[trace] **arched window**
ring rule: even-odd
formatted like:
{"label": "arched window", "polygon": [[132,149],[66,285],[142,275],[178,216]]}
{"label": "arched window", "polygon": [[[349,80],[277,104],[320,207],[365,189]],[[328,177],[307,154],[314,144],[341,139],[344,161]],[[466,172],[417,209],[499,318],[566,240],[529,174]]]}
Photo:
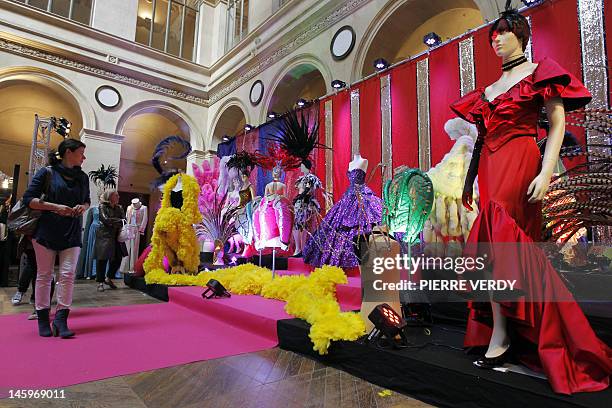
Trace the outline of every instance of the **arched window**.
{"label": "arched window", "polygon": [[196,36],[198,21],[198,11],[201,1],[197,0],[139,0],[136,33],[136,42],[140,43],[185,59],[193,60],[195,56]]}
{"label": "arched window", "polygon": [[226,37],[226,50],[228,50],[241,41],[248,32],[249,0],[228,0],[227,16]]}
{"label": "arched window", "polygon": [[91,19],[93,0],[15,0],[33,7],[47,11],[54,14],[59,15],[83,24],[90,25]]}

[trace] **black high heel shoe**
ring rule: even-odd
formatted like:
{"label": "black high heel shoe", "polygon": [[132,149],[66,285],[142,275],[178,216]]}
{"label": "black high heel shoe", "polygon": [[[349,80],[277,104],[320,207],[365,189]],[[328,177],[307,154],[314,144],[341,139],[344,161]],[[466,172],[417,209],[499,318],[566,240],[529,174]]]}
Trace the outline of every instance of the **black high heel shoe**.
{"label": "black high heel shoe", "polygon": [[511,353],[511,346],[509,346],[503,353],[496,357],[490,358],[483,356],[472,363],[477,367],[483,369],[492,369],[496,367],[500,367],[504,365],[510,359]]}

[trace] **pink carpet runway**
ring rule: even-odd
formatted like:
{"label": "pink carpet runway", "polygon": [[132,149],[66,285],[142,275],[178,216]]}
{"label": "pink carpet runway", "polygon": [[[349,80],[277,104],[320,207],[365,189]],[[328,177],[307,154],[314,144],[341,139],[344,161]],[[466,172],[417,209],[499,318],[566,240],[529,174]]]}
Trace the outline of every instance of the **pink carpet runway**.
{"label": "pink carpet runway", "polygon": [[[168,291],[169,303],[156,304],[74,309],[69,316],[70,328],[78,334],[73,339],[43,338],[38,336],[36,321],[28,321],[25,314],[0,316],[0,360],[3,364],[0,374],[0,398],[8,397],[9,390],[26,389],[46,389],[61,388],[81,383],[211,359],[252,352],[274,347],[278,344],[277,320],[293,318],[284,311],[285,302],[254,296],[234,295],[230,298],[205,300],[200,296],[204,289],[197,287],[170,287]],[[339,285],[337,289],[338,300],[343,310],[357,310],[360,305],[360,277],[351,276],[347,285]],[[300,261],[293,261],[289,271],[279,271],[279,274],[310,273]]]}
{"label": "pink carpet runway", "polygon": [[[5,316],[0,317],[0,345],[0,359],[3,363],[3,368],[0,372],[0,398],[7,397],[10,389],[49,389],[199,361],[258,351],[277,346],[276,319],[289,317],[283,312],[283,303],[254,296],[206,301],[200,297],[201,288],[188,288],[195,292],[201,304],[219,304],[232,302],[238,306],[218,316],[209,315],[196,309],[190,310],[175,302],[175,292],[170,293],[170,303],[159,304],[76,309],[71,312],[70,327],[78,334],[74,339],[43,338],[38,336],[36,321],[28,321],[25,314]],[[273,317],[253,316],[265,324],[251,324],[241,327],[247,320],[239,316],[240,308],[249,303],[261,313],[270,313]]]}

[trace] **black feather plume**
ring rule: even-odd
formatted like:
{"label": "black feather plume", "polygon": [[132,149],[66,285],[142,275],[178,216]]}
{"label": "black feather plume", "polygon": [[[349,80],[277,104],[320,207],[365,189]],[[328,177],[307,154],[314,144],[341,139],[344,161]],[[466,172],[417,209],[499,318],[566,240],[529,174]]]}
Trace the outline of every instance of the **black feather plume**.
{"label": "black feather plume", "polygon": [[170,157],[166,157],[166,160],[177,160],[186,158],[191,151],[191,146],[189,142],[179,136],[174,135],[167,137],[160,142],[159,142],[154,151],[152,159],[152,163],[156,170],[161,174],[167,171],[163,167],[160,161],[165,154],[167,154],[169,148],[174,144],[184,148],[184,152],[176,156]]}
{"label": "black feather plume", "polygon": [[298,112],[294,110],[289,112],[278,120],[273,124],[277,134],[269,134],[265,139],[278,143],[281,149],[303,161],[307,160],[311,152],[316,148],[327,148],[326,146],[318,142],[318,121],[309,127],[309,115],[302,110]]}
{"label": "black feather plume", "polygon": [[250,153],[245,151],[242,151],[237,153],[230,158],[227,163],[227,167],[231,169],[232,168],[238,169],[239,171],[243,171],[248,170],[248,173],[252,173],[251,172],[257,164],[255,156]]}

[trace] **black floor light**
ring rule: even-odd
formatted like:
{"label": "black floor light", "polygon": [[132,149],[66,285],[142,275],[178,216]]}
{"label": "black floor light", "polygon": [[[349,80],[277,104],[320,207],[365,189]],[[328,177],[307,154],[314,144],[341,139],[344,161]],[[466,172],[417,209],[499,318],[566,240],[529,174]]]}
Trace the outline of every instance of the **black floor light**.
{"label": "black floor light", "polygon": [[394,346],[400,346],[394,339],[399,334],[405,346],[408,342],[405,336],[404,329],[407,325],[406,321],[398,313],[394,311],[392,307],[385,303],[383,303],[375,307],[368,316],[369,320],[373,323],[375,327],[369,334],[365,342],[376,342],[383,336],[387,338]]}
{"label": "black floor light", "polygon": [[222,284],[218,281],[214,279],[210,279],[206,285],[207,289],[202,293],[202,297],[206,299],[226,297],[231,297],[231,295]]}

